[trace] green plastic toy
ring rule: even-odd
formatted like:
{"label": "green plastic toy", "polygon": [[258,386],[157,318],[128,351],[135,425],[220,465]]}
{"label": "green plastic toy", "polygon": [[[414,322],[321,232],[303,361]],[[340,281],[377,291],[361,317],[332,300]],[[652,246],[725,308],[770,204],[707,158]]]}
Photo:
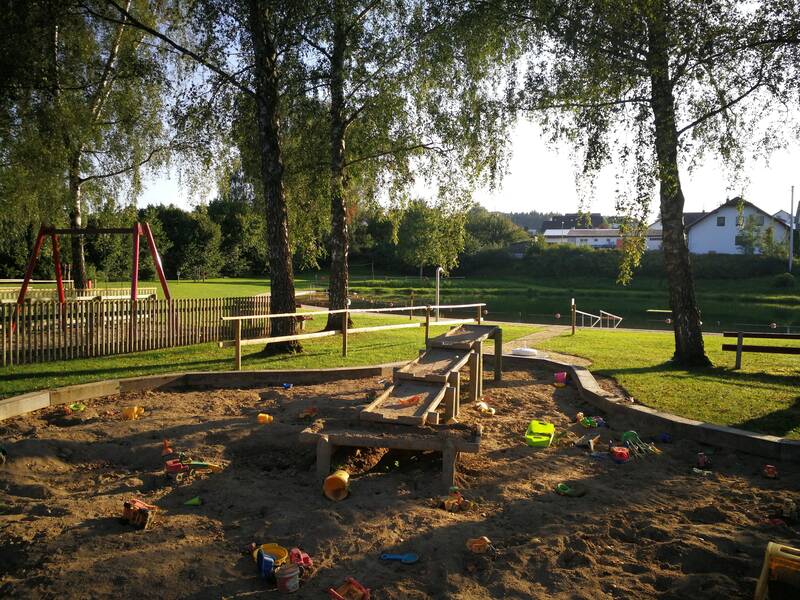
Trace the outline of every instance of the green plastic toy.
{"label": "green plastic toy", "polygon": [[542,422],[537,420],[532,420],[529,425],[525,434],[525,439],[527,444],[532,447],[549,447],[552,442],[555,432],[555,426],[551,423]]}

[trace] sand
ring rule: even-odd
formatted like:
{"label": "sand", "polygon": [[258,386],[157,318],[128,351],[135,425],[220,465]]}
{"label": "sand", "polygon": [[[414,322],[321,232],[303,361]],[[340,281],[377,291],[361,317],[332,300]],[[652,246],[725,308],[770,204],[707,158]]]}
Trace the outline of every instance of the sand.
{"label": "sand", "polygon": [[[294,597],[324,598],[324,590],[351,575],[372,589],[374,598],[751,598],[767,541],[798,544],[798,524],[769,523],[768,519],[787,498],[800,502],[800,468],[779,463],[780,480],[761,477],[762,459],[681,441],[659,445],[663,454],[620,465],[592,458],[571,443],[584,431],[571,421],[577,411],[596,412],[578,400],[574,388],[553,389],[551,372],[511,371],[498,385],[486,378],[486,399],[498,414],[484,419],[469,404],[462,407],[462,422],[484,424],[482,452],[461,457],[457,475],[464,495],[480,504],[476,512],[452,514],[433,505],[442,494],[439,455],[376,451],[340,454],[333,461],[353,471],[350,497],[336,504],[324,498],[314,472],[314,448],[297,444],[297,433],[309,423],[296,417],[304,407],[317,406],[323,419],[351,417],[384,386],[378,378],[291,388],[138,393],[92,401],[81,418],[70,418],[54,407],[0,423],[0,437],[10,460],[0,471],[0,597],[41,598],[208,598],[279,597],[279,593],[257,577],[255,566],[243,549],[252,542],[300,546],[314,558],[316,570]],[[165,436],[177,450],[225,465],[223,471],[174,487],[163,475],[160,452]],[[119,522],[123,500],[136,496],[160,507],[153,528],[142,532]],[[538,450],[526,447],[521,437],[530,418],[553,421],[561,435],[554,447]],[[713,452],[714,474],[706,477],[690,473],[697,451]],[[484,535],[495,543],[496,553],[476,556],[465,549],[466,539]],[[385,552],[418,552],[421,561],[413,565],[380,562],[378,555]],[[552,490],[561,481],[584,485],[589,493],[580,498],[562,497]],[[122,421],[121,406],[144,405],[147,414],[139,421]],[[636,427],[636,423],[612,422],[603,439]],[[257,425],[258,412],[273,414],[272,425]],[[186,500],[200,495],[203,506],[183,506]]]}

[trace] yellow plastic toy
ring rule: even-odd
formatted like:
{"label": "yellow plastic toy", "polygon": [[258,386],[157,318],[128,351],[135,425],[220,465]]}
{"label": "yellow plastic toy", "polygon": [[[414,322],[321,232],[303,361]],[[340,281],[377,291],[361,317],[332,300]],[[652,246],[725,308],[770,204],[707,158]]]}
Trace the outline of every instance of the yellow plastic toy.
{"label": "yellow plastic toy", "polygon": [[326,497],[331,500],[336,501],[342,500],[347,497],[348,493],[349,479],[349,472],[342,470],[337,470],[325,479],[323,486],[323,492]]}
{"label": "yellow plastic toy", "polygon": [[275,543],[266,543],[256,547],[252,551],[252,556],[255,562],[257,559],[258,549],[262,550],[264,554],[271,556],[274,560],[275,567],[282,565],[287,561],[289,554],[287,549]]}
{"label": "yellow plastic toy", "polygon": [[753,600],[776,600],[780,598],[800,598],[800,549],[773,542],[768,542],[761,573]]}

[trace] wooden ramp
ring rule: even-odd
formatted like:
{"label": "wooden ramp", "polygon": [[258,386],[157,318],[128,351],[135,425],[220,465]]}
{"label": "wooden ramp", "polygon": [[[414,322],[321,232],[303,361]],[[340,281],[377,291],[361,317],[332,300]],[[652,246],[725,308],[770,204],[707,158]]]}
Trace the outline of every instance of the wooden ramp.
{"label": "wooden ramp", "polygon": [[409,380],[393,384],[381,393],[377,398],[361,411],[360,416],[362,420],[418,425],[438,422],[438,415],[435,411],[445,395],[448,384],[419,382]]}
{"label": "wooden ramp", "polygon": [[429,349],[418,358],[399,369],[395,373],[396,379],[406,379],[421,380],[442,383],[447,383],[452,372],[457,371],[467,364],[470,359],[470,351],[455,351],[447,349]]}
{"label": "wooden ramp", "polygon": [[429,348],[441,348],[455,350],[469,350],[473,349],[479,344],[490,338],[494,339],[497,333],[501,331],[498,326],[471,324],[465,324],[454,328],[443,334],[429,340],[428,345]]}
{"label": "wooden ramp", "polygon": [[395,371],[393,385],[386,389],[359,414],[362,420],[414,425],[433,424],[438,423],[439,415],[435,409],[445,400],[445,421],[458,416],[461,392],[460,383],[460,369],[469,364],[470,376],[469,398],[476,402],[482,394],[482,343],[490,338],[495,340],[496,352],[495,379],[500,380],[502,349],[502,331],[499,327],[474,324],[466,324],[454,328],[442,335],[428,340],[426,350],[417,358]]}

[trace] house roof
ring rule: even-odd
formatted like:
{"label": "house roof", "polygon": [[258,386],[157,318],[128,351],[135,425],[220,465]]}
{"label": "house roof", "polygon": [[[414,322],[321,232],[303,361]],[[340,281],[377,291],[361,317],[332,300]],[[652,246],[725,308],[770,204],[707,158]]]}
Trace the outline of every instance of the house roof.
{"label": "house roof", "polygon": [[[698,219],[690,223],[686,220],[686,231],[698,223],[720,211],[721,209],[729,207],[738,207],[740,203],[751,208],[752,209],[788,229],[788,225],[780,219],[773,216],[751,203],[738,197],[728,200],[713,210],[707,213],[701,213],[702,216]],[[697,214],[695,213],[686,213],[689,214]]]}

